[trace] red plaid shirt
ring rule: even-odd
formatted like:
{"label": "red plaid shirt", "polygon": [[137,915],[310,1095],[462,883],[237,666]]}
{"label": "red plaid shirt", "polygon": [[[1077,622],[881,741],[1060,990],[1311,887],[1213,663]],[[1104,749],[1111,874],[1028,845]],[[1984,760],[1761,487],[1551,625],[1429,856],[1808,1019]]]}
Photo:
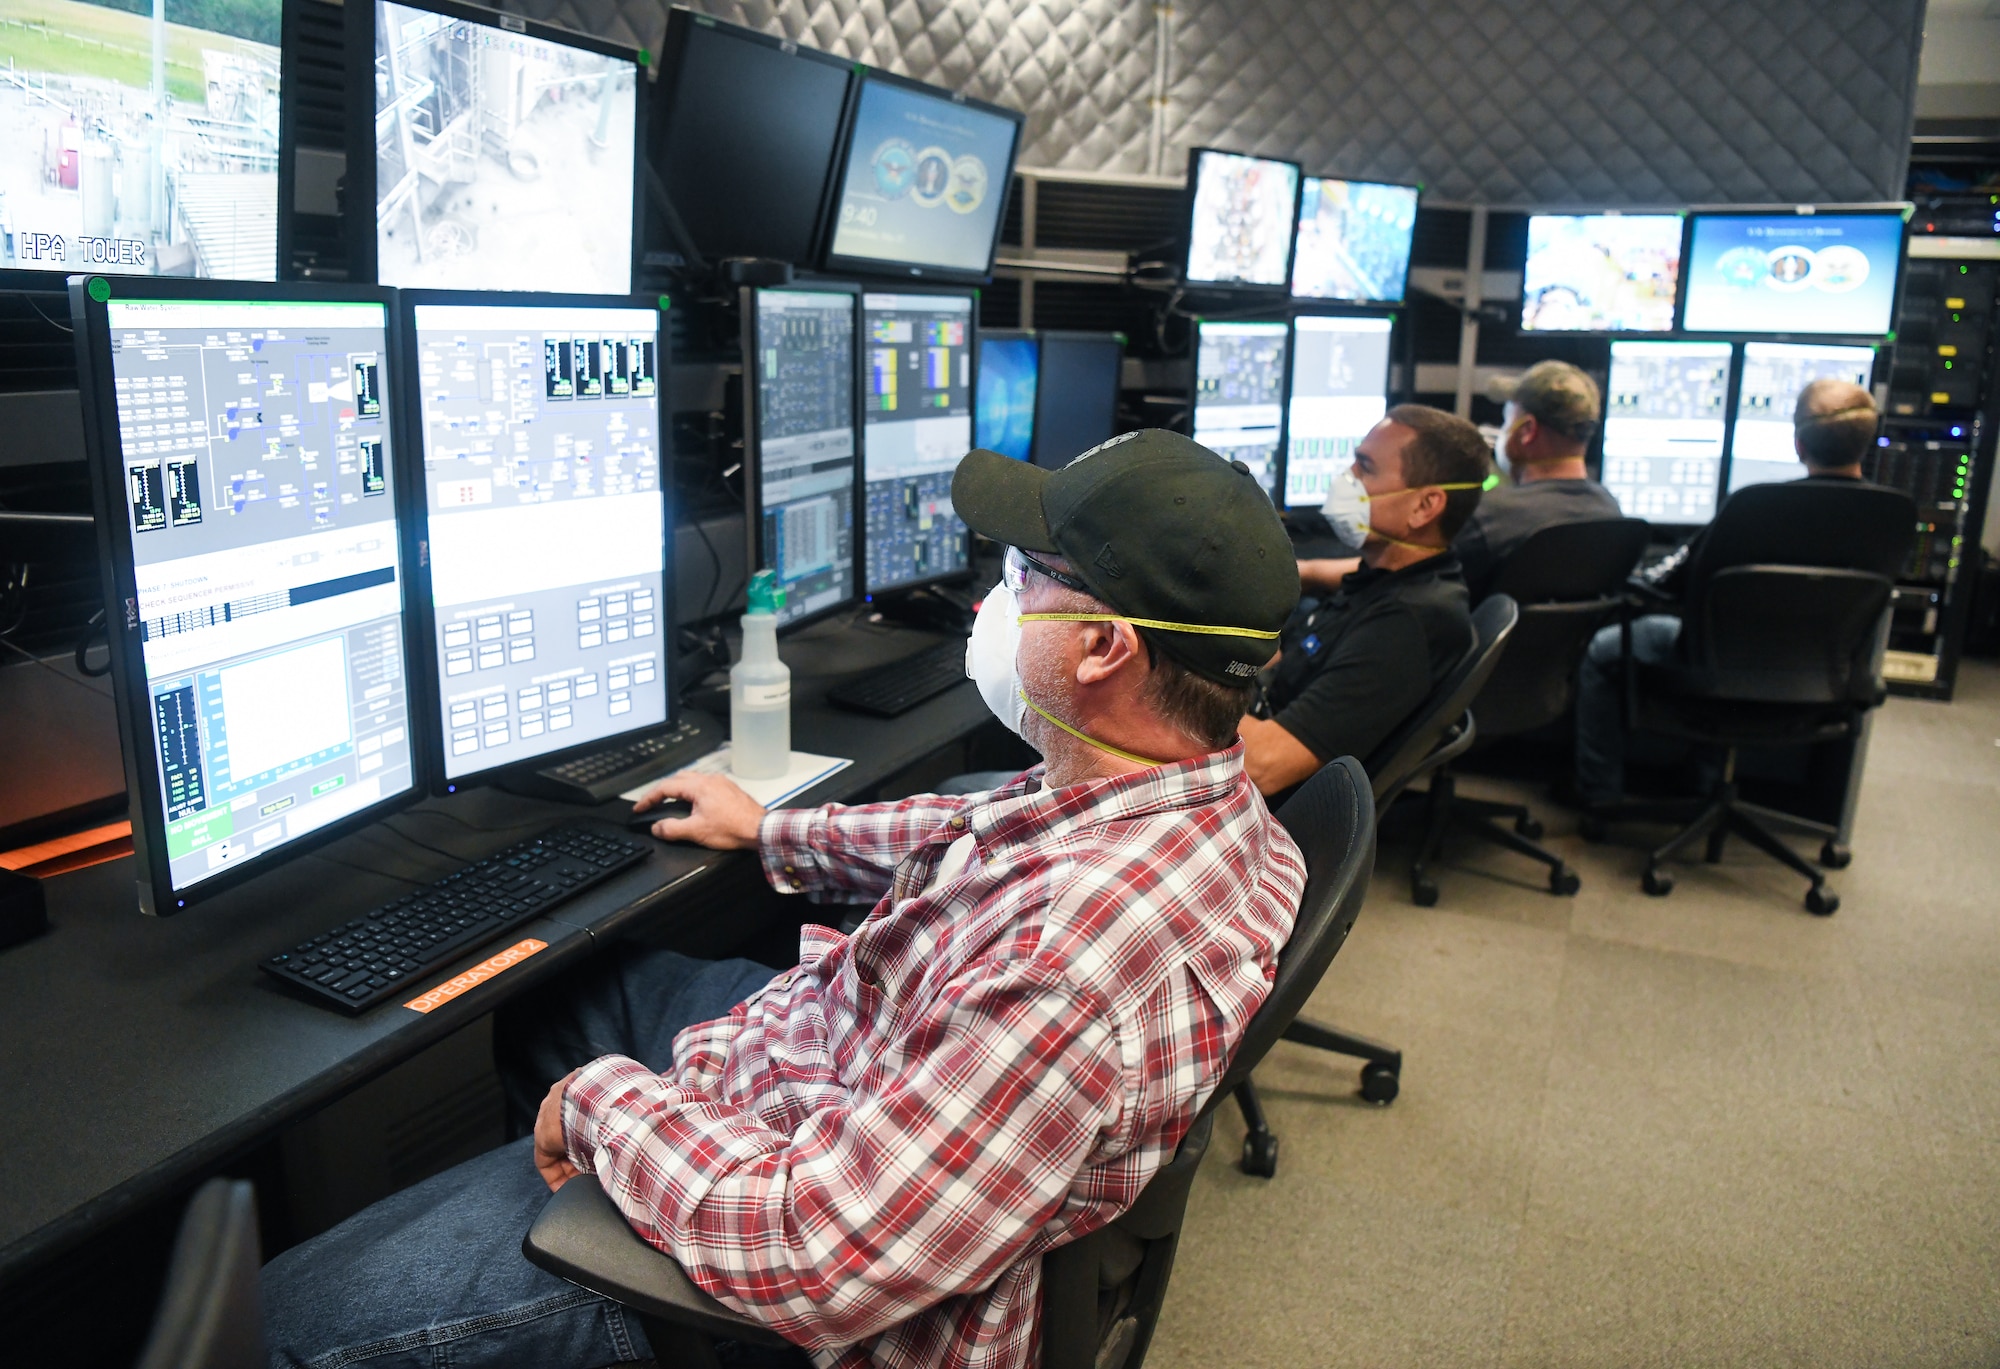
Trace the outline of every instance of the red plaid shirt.
{"label": "red plaid shirt", "polygon": [[[659,1076],[623,1056],[596,1060],[566,1090],[564,1116],[571,1160],[595,1174],[634,1228],[715,1297],[809,1349],[820,1365],[1015,1369],[1038,1361],[1040,1254],[1110,1222],[1172,1154],[1266,993],[1305,882],[1302,856],[1244,775],[1241,746],[1195,760],[1045,792],[1034,770],[992,794],[771,813],[761,831],[766,874],[780,890],[880,900],[852,937],[808,925],[800,962],[723,1018],[680,1033],[673,1072]],[[969,833],[976,844],[960,868],[930,888],[952,843]]]}

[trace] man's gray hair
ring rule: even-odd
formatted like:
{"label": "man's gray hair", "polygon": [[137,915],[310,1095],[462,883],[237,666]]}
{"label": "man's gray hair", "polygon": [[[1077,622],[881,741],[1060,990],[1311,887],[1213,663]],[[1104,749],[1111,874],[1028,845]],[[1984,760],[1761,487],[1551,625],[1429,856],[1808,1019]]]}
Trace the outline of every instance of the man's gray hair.
{"label": "man's gray hair", "polygon": [[1808,383],[1799,394],[1794,413],[1795,437],[1800,452],[1809,468],[1836,469],[1860,463],[1875,441],[1880,417],[1871,394],[1859,385],[1833,378],[1822,378]]}

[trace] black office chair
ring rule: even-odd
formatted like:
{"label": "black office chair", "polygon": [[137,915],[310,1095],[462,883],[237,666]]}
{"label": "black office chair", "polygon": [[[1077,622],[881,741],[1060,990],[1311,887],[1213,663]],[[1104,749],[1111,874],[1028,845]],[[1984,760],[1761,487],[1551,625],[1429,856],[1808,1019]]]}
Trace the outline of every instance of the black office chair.
{"label": "black office chair", "polygon": [[[1271,992],[1247,1026],[1226,1072],[1167,1165],[1157,1172],[1130,1209],[1107,1226],[1042,1256],[1042,1369],[1139,1369],[1165,1297],[1189,1190],[1212,1135],[1214,1108],[1247,1086],[1251,1071],[1293,1022],[1347,936],[1365,897],[1374,856],[1374,807],[1360,763],[1345,757],[1326,766],[1291,797],[1277,814],[1306,855],[1307,881],[1291,937],[1281,953]],[[555,1193],[524,1239],[522,1252],[534,1263],[634,1311],[658,1360],[679,1369],[713,1369],[716,1339],[780,1347],[783,1338],[722,1305],[695,1286],[678,1264],[637,1237],[596,1182],[584,1175]]]}
{"label": "black office chair", "polygon": [[266,1363],[259,1287],[261,1260],[254,1190],[249,1182],[214,1178],[203,1184],[190,1201],[176,1239],[166,1284],[147,1345],[139,1362],[139,1369],[263,1369]]}
{"label": "black office chair", "polygon": [[[1629,626],[1623,636],[1627,727],[1725,748],[1721,781],[1675,837],[1649,854],[1641,886],[1650,895],[1665,896],[1675,884],[1663,863],[1704,837],[1708,862],[1720,862],[1729,835],[1740,837],[1811,881],[1804,904],[1814,914],[1831,915],[1840,906],[1820,870],[1799,856],[1741,805],[1735,775],[1739,747],[1802,747],[1854,735],[1865,713],[1887,697],[1879,666],[1894,583],[1886,576],[1861,571],[1781,565],[1737,565],[1718,570],[1696,589],[1686,607],[1676,661],[1655,666],[1631,659]],[[1601,838],[1606,821],[1687,819],[1689,805],[1627,803],[1593,815],[1583,828],[1587,837]]]}
{"label": "black office chair", "polygon": [[[1623,587],[1647,545],[1651,530],[1643,519],[1611,519],[1549,526],[1532,535],[1506,563],[1493,592],[1511,597],[1520,607],[1520,620],[1494,671],[1471,704],[1481,745],[1538,730],[1564,717],[1573,703],[1577,670],[1594,634],[1615,618],[1624,601]],[[1425,835],[1412,876],[1412,900],[1423,907],[1437,903],[1438,885],[1426,872],[1437,862],[1447,831],[1455,829],[1547,864],[1551,893],[1568,896],[1579,892],[1581,879],[1560,857],[1537,844],[1544,830],[1527,806],[1464,797],[1457,792],[1454,768],[1448,761],[1434,769],[1428,789]]]}

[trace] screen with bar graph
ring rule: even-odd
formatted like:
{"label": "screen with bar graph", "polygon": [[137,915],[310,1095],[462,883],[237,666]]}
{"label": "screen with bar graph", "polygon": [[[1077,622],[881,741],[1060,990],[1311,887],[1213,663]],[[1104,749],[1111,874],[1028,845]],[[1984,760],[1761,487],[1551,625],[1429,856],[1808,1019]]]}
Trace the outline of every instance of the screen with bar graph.
{"label": "screen with bar graph", "polygon": [[950,489],[957,463],[972,448],[974,299],[970,293],[871,293],[864,294],[860,354],[863,412],[865,589],[868,593],[913,586],[967,569],[968,532],[952,507]]}

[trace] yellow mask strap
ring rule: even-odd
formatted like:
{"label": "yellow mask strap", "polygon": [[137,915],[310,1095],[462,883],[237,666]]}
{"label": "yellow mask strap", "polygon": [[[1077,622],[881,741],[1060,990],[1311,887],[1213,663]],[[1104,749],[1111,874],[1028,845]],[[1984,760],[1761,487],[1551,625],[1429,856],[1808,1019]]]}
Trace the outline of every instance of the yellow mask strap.
{"label": "yellow mask strap", "polygon": [[1020,696],[1025,704],[1039,716],[1065,733],[1095,748],[1132,763],[1147,766],[1160,766],[1168,763],[1138,755],[1110,745],[1091,737],[1078,729],[1064,722],[1036,704],[1021,689]]}
{"label": "yellow mask strap", "polygon": [[1498,487],[1501,482],[1498,472],[1491,474],[1480,482],[1465,482],[1414,486],[1385,492],[1381,496],[1362,495],[1360,501],[1364,503],[1428,489],[1437,489],[1445,491],[1472,490],[1489,491]]}
{"label": "yellow mask strap", "polygon": [[1130,617],[1106,613],[1025,613],[1018,616],[1020,622],[1041,621],[1084,622],[1101,621],[1123,622],[1138,627],[1205,635],[1242,637],[1258,640],[1275,640],[1282,634],[1278,631],[1264,631],[1218,626],[1185,624]]}

